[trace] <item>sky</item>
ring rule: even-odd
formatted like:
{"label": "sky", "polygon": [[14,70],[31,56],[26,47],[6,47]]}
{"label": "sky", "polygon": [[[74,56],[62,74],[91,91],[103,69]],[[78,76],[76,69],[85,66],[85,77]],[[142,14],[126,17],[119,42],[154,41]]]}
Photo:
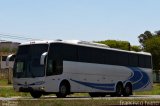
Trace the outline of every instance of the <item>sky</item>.
{"label": "sky", "polygon": [[[154,33],[154,31],[160,30],[160,16],[159,12],[160,8],[160,0],[0,0],[0,34],[5,34],[17,36],[33,38],[35,39],[50,40],[60,39],[69,40],[73,39],[74,40],[94,41],[109,40],[116,40],[129,41],[133,45],[139,45],[138,39],[137,37],[142,33],[147,30],[148,30]],[[10,40],[8,39],[0,36],[0,40]],[[26,42],[24,40],[19,42]],[[18,40],[19,39],[13,39]]]}

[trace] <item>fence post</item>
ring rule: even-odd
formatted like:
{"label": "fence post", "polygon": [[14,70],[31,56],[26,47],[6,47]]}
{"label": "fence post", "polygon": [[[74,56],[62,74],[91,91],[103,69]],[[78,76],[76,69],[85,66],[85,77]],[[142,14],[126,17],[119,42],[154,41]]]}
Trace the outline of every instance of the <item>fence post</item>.
{"label": "fence post", "polygon": [[10,66],[8,69],[8,84],[11,84],[12,82],[12,74],[11,71],[12,73],[12,68]]}

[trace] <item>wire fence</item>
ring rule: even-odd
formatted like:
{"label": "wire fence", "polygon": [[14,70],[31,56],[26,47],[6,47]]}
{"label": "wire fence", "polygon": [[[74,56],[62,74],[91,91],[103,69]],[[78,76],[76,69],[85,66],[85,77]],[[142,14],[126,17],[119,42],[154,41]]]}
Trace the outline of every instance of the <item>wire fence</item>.
{"label": "wire fence", "polygon": [[8,79],[10,77],[12,77],[12,76],[13,71],[12,70],[10,75],[12,75],[10,76],[9,77],[9,72],[8,69],[0,69],[0,79]]}

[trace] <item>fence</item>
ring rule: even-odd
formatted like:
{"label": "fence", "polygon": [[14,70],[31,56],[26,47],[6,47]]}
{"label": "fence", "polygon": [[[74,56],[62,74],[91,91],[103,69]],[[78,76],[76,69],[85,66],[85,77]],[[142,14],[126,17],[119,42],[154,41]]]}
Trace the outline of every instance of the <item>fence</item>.
{"label": "fence", "polygon": [[153,82],[156,83],[160,83],[160,71],[153,71]]}
{"label": "fence", "polygon": [[13,71],[8,69],[0,69],[0,80],[3,79],[8,79],[8,82],[9,84],[12,83],[13,73]]}

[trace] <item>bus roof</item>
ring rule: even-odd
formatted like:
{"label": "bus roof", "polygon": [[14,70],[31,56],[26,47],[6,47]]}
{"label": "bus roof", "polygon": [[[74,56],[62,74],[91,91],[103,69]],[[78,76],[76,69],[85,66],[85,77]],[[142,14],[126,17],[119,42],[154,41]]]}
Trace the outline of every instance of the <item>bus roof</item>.
{"label": "bus roof", "polygon": [[130,53],[139,54],[147,55],[151,55],[151,53],[141,51],[141,52],[130,51],[113,48],[110,48],[110,47],[104,44],[94,43],[96,42],[91,42],[76,40],[63,40],[57,39],[59,40],[49,40],[37,41],[33,41],[27,42],[20,44],[20,46],[25,45],[40,44],[44,44],[57,43],[61,43],[68,44],[77,45],[91,47],[95,48],[99,48],[104,49],[117,51]]}

